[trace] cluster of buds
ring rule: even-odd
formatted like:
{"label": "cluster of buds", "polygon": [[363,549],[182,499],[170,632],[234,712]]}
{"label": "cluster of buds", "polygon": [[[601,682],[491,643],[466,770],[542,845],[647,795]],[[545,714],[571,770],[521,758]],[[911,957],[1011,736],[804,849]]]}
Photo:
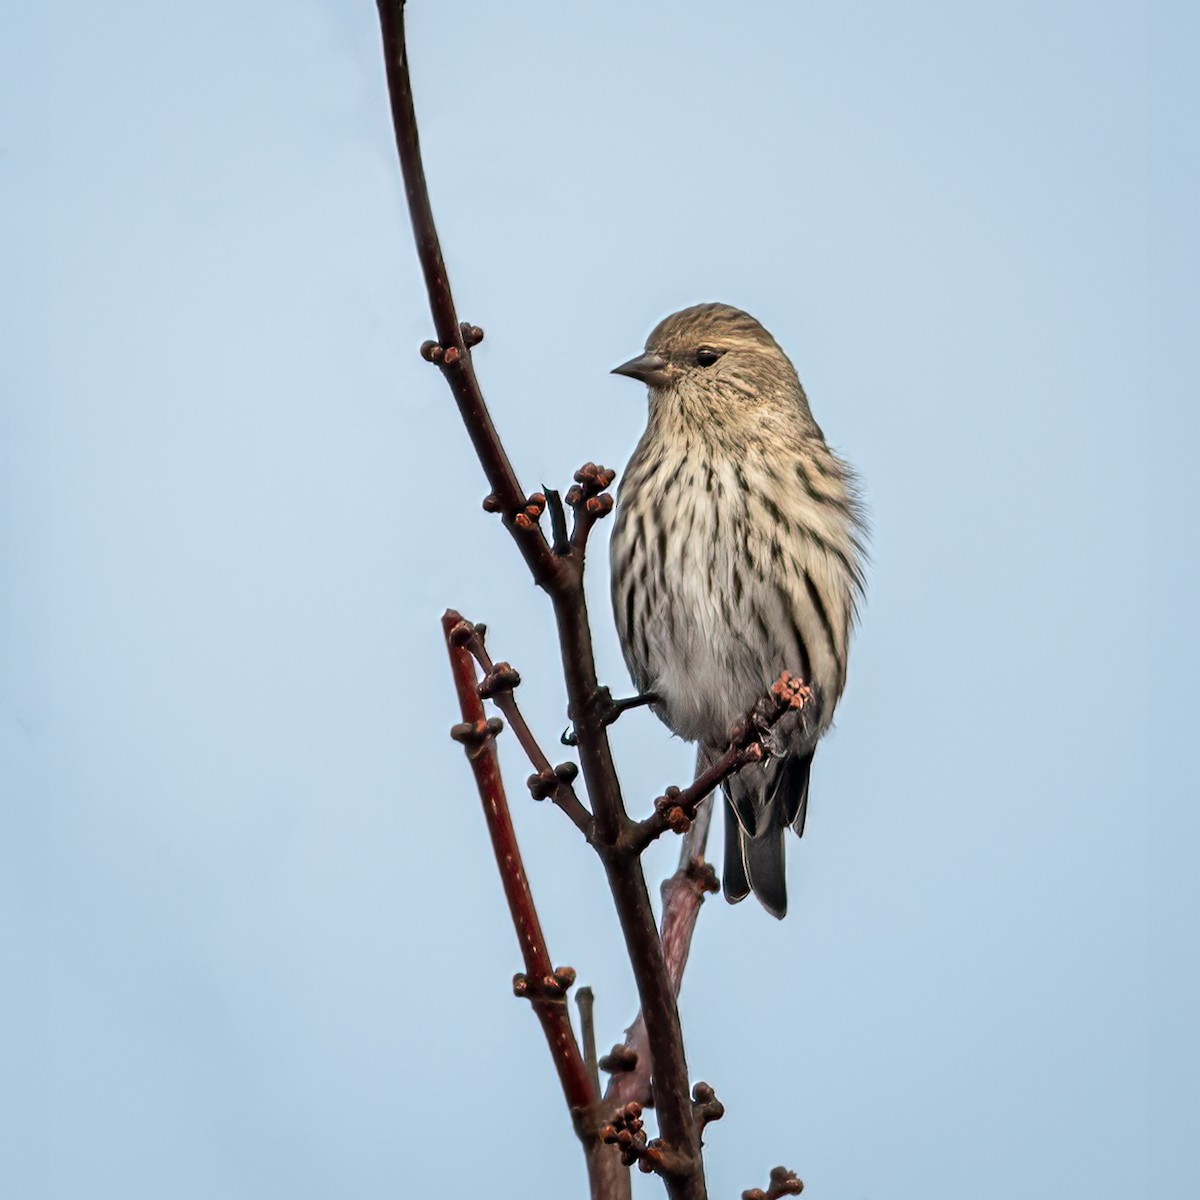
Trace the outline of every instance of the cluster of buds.
{"label": "cluster of buds", "polygon": [[564,762],[546,770],[530,775],[526,781],[533,800],[543,800],[554,794],[559,786],[570,786],[578,776],[579,768],[574,762]]}
{"label": "cluster of buds", "polygon": [[696,806],[680,802],[683,791],[677,786],[670,786],[655,802],[655,810],[663,818],[670,829],[677,834],[686,833],[690,828],[695,816]]}
{"label": "cluster of buds", "polygon": [[[433,340],[426,340],[420,347],[421,358],[436,365],[453,366],[461,360],[462,354],[458,347],[453,345],[445,346]],[[463,322],[459,327],[464,345],[469,349],[479,344],[484,339],[484,331],[479,327]]]}
{"label": "cluster of buds", "polygon": [[728,733],[730,747],[740,750],[738,767],[761,760],[765,755],[781,752],[774,741],[773,731],[781,719],[790,712],[800,712],[814,701],[813,689],[799,676],[784,670],[772,685],[769,693],[758,701],[751,712],[735,721]]}
{"label": "cluster of buds", "polygon": [[598,1062],[599,1068],[609,1074],[614,1074],[631,1072],[636,1068],[638,1060],[637,1052],[631,1047],[623,1043],[618,1043],[613,1046],[609,1053],[601,1057]]}
{"label": "cluster of buds", "polygon": [[452,739],[464,745],[469,757],[473,758],[479,754],[490,739],[499,734],[504,728],[504,722],[497,716],[472,722],[462,722],[451,727],[450,734]]}
{"label": "cluster of buds", "polygon": [[[516,527],[526,532],[536,529],[547,504],[546,495],[540,492],[536,492],[527,497],[524,505],[513,516],[513,521]],[[483,499],[482,506],[488,513],[497,513],[503,511],[503,504],[500,498],[494,494],[489,494]]]}
{"label": "cluster of buds", "polygon": [[520,674],[507,662],[493,664],[478,685],[478,692],[481,698],[488,699],[501,692],[510,692],[521,683]]}
{"label": "cluster of buds", "polygon": [[696,1121],[701,1130],[709,1123],[720,1119],[724,1116],[725,1110],[724,1106],[716,1097],[714,1089],[708,1084],[703,1082],[699,1082],[694,1085],[692,1093],[693,1103],[693,1113]]}
{"label": "cluster of buds", "polygon": [[771,692],[781,706],[795,710],[801,710],[813,700],[813,692],[803,679],[787,671],[783,671],[778,679],[772,686]]}
{"label": "cluster of buds", "polygon": [[423,359],[433,364],[451,366],[460,361],[461,353],[458,347],[452,345],[445,347],[434,341],[430,340],[423,343],[420,348],[420,353]]}
{"label": "cluster of buds", "polygon": [[688,864],[685,870],[685,875],[702,895],[706,893],[715,894],[720,891],[720,881],[714,867],[702,858],[693,858]]}
{"label": "cluster of buds", "polygon": [[613,470],[589,462],[574,473],[576,483],[568,491],[564,499],[567,504],[578,511],[582,507],[591,517],[598,518],[606,516],[612,511],[614,504],[613,497],[605,491],[617,477]]}
{"label": "cluster of buds", "polygon": [[599,1135],[603,1142],[618,1147],[623,1165],[631,1166],[636,1163],[642,1171],[648,1173],[661,1168],[663,1160],[661,1139],[647,1140],[641,1115],[643,1110],[639,1103],[632,1102],[617,1111],[610,1123],[601,1128]]}
{"label": "cluster of buds", "polygon": [[515,996],[532,1000],[562,1000],[575,981],[577,976],[575,969],[568,966],[555,969],[551,974],[536,980],[522,973],[515,974],[513,978],[513,991]]}
{"label": "cluster of buds", "polygon": [[519,529],[528,532],[537,528],[539,520],[546,507],[547,499],[543,493],[535,492],[527,498],[526,506],[514,516],[514,523]]}
{"label": "cluster of buds", "polygon": [[780,1200],[785,1196],[799,1195],[803,1190],[804,1184],[793,1172],[783,1167],[776,1167],[770,1173],[770,1184],[767,1190],[756,1188],[746,1190],[742,1194],[742,1200]]}

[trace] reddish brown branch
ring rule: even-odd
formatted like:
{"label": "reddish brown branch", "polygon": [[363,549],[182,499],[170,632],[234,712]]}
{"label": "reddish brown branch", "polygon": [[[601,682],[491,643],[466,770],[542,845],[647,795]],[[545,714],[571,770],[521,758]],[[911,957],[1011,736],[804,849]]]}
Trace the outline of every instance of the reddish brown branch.
{"label": "reddish brown branch", "polygon": [[495,663],[487,650],[479,627],[464,621],[463,641],[483,670],[484,678],[479,685],[480,697],[491,700],[500,710],[534,768],[535,773],[527,782],[535,799],[550,798],[572,821],[589,841],[592,833],[592,817],[578,798],[571,784],[579,770],[573,763],[551,764],[528,725],[516,701],[512,690],[521,683],[519,674],[507,663]]}
{"label": "reddish brown branch", "polygon": [[566,1100],[582,1137],[586,1135],[581,1118],[596,1100],[589,1073],[572,1030],[565,995],[575,972],[553,967],[523,865],[502,781],[494,741],[497,723],[488,723],[478,689],[473,657],[454,632],[465,623],[458,613],[447,610],[442,622],[464,725],[454,727],[456,738],[464,743],[483,806],[485,819],[525,966],[525,974],[514,989],[529,998],[543,1028]]}
{"label": "reddish brown branch", "polygon": [[797,677],[784,670],[767,696],[731,730],[729,749],[696,778],[687,788],[670,787],[655,803],[655,810],[651,816],[629,827],[627,833],[630,845],[639,853],[654,840],[669,830],[686,833],[695,818],[699,806],[715,788],[746,765],[759,761],[769,752],[767,743],[771,729],[789,712],[803,709],[812,699],[812,691]]}

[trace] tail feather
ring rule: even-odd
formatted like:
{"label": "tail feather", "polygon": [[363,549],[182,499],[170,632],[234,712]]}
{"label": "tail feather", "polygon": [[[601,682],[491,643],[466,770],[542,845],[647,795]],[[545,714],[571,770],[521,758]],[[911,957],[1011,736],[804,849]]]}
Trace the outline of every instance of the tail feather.
{"label": "tail feather", "polygon": [[811,767],[813,756],[812,752],[805,755],[791,756],[784,761],[784,769],[776,785],[775,798],[782,807],[786,823],[790,825],[798,837],[803,835],[806,820]]}
{"label": "tail feather", "polygon": [[802,834],[806,816],[812,752],[801,755],[790,755],[745,769],[725,783],[726,836],[723,890],[728,902],[737,903],[752,891],[768,912],[781,920],[787,909],[784,831],[790,825],[798,835]]}
{"label": "tail feather", "polygon": [[726,900],[730,903],[738,903],[750,893],[751,887],[743,860],[742,844],[744,836],[736,814],[727,797],[725,803],[726,814],[723,883],[723,890]]}
{"label": "tail feather", "polygon": [[740,834],[742,856],[751,889],[767,912],[781,920],[787,912],[787,897],[783,824],[773,824],[761,831],[756,837],[748,838]]}
{"label": "tail feather", "polygon": [[745,767],[725,782],[723,786],[727,800],[732,810],[731,814],[743,830],[752,837],[757,834],[762,814],[768,778],[766,765],[753,764]]}

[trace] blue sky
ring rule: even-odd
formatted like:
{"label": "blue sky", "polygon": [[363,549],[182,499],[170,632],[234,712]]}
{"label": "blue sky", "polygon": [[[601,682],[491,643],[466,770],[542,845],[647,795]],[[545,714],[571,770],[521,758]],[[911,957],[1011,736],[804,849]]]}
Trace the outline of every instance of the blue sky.
{"label": "blue sky", "polygon": [[[1189,1113],[1180,1079],[1195,1075],[1193,910],[1194,778],[1178,752],[1191,733],[1194,391],[1167,352],[1187,339],[1195,170],[1181,155],[1194,105],[1182,17],[1130,3],[615,3],[589,7],[411,1],[410,44],[430,184],[462,315],[488,330],[476,364],[518,471],[529,486],[564,484],[585,459],[622,467],[645,421],[640,389],[607,375],[669,310],[721,299],[759,315],[793,356],[827,437],[861,470],[875,530],[869,601],[837,727],[818,757],[807,836],[789,847],[792,913],[779,925],[751,906],[705,906],[682,999],[693,1074],[714,1084],[729,1113],[708,1135],[712,1195],[737,1195],[784,1161],[824,1200],[1180,1195]],[[578,1195],[583,1173],[535,1020],[508,993],[519,960],[462,754],[445,735],[456,716],[437,619],[448,604],[490,625],[493,650],[522,669],[525,712],[548,742],[565,724],[547,606],[480,500],[486,489],[440,378],[415,355],[430,330],[394,162],[373,4],[302,0],[180,7],[125,1],[33,7],[9,16],[3,67],[4,307],[0,875],[6,1193],[25,1198],[396,1197],[454,1189],[524,1197],[533,1178]],[[516,814],[553,955],[595,988],[602,1041],[616,1041],[636,1006],[599,869],[558,812],[518,799],[525,767],[505,743]],[[692,752],[641,713],[615,731],[625,795],[635,810],[688,773]],[[625,689],[599,553],[590,579],[602,677]],[[648,866],[663,876],[675,848],[662,845]]]}

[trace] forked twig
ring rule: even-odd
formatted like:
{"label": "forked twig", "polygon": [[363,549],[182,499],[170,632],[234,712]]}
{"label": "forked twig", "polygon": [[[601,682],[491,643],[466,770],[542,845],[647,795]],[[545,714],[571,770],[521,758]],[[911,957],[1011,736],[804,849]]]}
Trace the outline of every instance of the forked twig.
{"label": "forked twig", "polygon": [[667,830],[685,833],[695,818],[699,806],[718,786],[745,766],[760,761],[769,754],[768,739],[771,731],[785,715],[802,710],[812,701],[812,690],[798,677],[785,670],[766,696],[730,730],[730,747],[686,788],[671,787],[656,801],[654,814],[629,828],[627,835],[632,847],[639,852]]}
{"label": "forked twig", "polygon": [[569,762],[552,765],[528,725],[515,699],[514,690],[520,683],[520,674],[508,662],[494,663],[479,631],[482,627],[464,621],[461,638],[485,673],[479,685],[479,694],[484,699],[491,700],[500,710],[534,768],[535,774],[529,777],[527,784],[535,799],[550,798],[565,813],[589,841],[592,835],[592,816],[578,798],[571,784],[578,774],[578,766]]}
{"label": "forked twig", "polygon": [[572,1031],[565,996],[575,974],[571,968],[554,969],[523,867],[493,741],[503,724],[496,719],[488,722],[478,691],[474,661],[459,632],[465,623],[457,612],[447,611],[442,622],[463,721],[452,730],[453,738],[463,744],[476,781],[510,913],[520,944],[526,972],[514,982],[514,990],[529,999],[542,1024],[569,1108],[576,1117],[577,1128],[582,1125],[581,1117],[596,1101],[589,1073]]}

